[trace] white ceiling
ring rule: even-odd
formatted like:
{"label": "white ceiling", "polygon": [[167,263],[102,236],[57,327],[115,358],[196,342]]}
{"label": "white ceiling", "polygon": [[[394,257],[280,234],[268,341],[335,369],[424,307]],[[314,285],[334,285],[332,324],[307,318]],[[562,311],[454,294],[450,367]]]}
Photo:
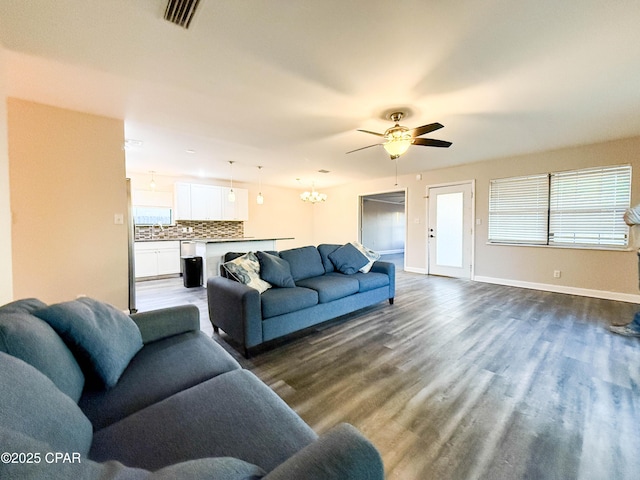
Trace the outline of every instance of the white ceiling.
{"label": "white ceiling", "polygon": [[636,0],[464,0],[267,0],[202,0],[188,31],[162,19],[167,0],[0,0],[0,42],[4,48],[10,96],[125,119],[125,137],[143,141],[142,147],[127,150],[128,171],[227,178],[232,160],[234,180],[258,181],[258,165],[262,165],[262,182],[296,187],[296,180],[320,187],[394,175],[394,164],[380,147],[345,155],[347,151],[378,142],[376,137],[355,131],[359,128],[382,132],[392,124],[383,114],[396,107],[408,108],[412,114],[400,123],[412,127],[438,121],[446,127],[426,136],[454,142],[449,149],[413,147],[398,162],[400,174],[512,155],[640,135],[640,2]]}

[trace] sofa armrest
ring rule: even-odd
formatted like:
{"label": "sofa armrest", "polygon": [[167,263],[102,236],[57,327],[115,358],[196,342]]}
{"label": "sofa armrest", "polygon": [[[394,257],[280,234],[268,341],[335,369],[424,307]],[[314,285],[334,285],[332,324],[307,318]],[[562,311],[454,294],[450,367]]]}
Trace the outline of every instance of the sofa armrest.
{"label": "sofa armrest", "polygon": [[130,317],[136,323],[140,330],[144,344],[150,343],[165,338],[175,335],[191,331],[198,331],[200,328],[200,316],[199,309],[194,305],[183,305],[179,306],[160,309],[151,311],[132,314]]}
{"label": "sofa armrest", "polygon": [[381,261],[377,261],[372,265],[371,272],[383,273],[388,275],[389,279],[389,291],[390,289],[389,298],[391,299],[395,297],[395,264],[388,262]]}
{"label": "sofa armrest", "polygon": [[232,338],[246,348],[250,348],[263,342],[261,301],[259,292],[255,289],[233,280],[222,277],[210,277],[207,283],[207,289],[209,317],[214,329],[220,328]]}
{"label": "sofa armrest", "polygon": [[264,480],[287,480],[294,479],[317,480],[340,480],[344,479],[365,480],[384,480],[384,470],[382,460],[376,448],[354,427],[348,424],[340,424],[322,436],[315,442],[304,448],[281,464],[264,477]]}

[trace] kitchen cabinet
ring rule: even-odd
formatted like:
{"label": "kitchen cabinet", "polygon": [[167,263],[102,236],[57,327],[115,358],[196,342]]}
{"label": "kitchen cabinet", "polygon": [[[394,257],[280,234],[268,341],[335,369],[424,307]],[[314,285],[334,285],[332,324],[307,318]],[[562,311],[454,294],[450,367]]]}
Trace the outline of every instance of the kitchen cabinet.
{"label": "kitchen cabinet", "polygon": [[136,242],[134,246],[135,270],[136,279],[148,277],[154,277],[166,275],[180,274],[180,241],[150,241],[148,242]]}
{"label": "kitchen cabinet", "polygon": [[222,194],[220,187],[205,185],[191,184],[191,220],[220,220],[222,217]]}
{"label": "kitchen cabinet", "polygon": [[191,207],[191,184],[185,183],[176,183],[174,186],[174,216],[175,220],[191,220],[192,216]]}
{"label": "kitchen cabinet", "polygon": [[231,189],[227,187],[221,187],[222,191],[222,220],[244,221],[248,220],[249,201],[248,198],[248,189],[234,188],[235,198],[235,202],[231,202],[228,200],[228,196]]}
{"label": "kitchen cabinet", "polygon": [[237,198],[235,202],[228,202],[228,194],[231,188],[218,186],[184,183],[175,183],[175,193],[174,216],[176,220],[191,220],[222,221],[227,220],[244,221],[248,220],[248,190],[241,188],[233,188]]}

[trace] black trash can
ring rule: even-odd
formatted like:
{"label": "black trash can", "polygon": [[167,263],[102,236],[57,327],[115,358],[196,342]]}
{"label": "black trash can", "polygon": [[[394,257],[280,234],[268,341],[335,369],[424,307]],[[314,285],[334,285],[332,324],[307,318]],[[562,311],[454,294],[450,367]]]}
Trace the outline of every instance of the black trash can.
{"label": "black trash can", "polygon": [[181,257],[182,261],[183,281],[185,287],[189,288],[202,286],[203,282],[203,265],[201,256],[188,256],[184,257]]}

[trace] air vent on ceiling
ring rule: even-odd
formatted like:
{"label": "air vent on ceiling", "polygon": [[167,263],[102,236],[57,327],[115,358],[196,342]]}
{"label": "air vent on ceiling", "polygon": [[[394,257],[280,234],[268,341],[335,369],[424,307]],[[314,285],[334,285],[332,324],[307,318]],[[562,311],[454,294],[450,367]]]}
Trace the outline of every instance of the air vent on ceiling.
{"label": "air vent on ceiling", "polygon": [[331,172],[325,169],[321,169],[317,171],[319,172],[317,173],[321,173],[326,174]]}
{"label": "air vent on ceiling", "polygon": [[164,15],[164,19],[184,28],[188,29],[192,19],[200,0],[169,0]]}

